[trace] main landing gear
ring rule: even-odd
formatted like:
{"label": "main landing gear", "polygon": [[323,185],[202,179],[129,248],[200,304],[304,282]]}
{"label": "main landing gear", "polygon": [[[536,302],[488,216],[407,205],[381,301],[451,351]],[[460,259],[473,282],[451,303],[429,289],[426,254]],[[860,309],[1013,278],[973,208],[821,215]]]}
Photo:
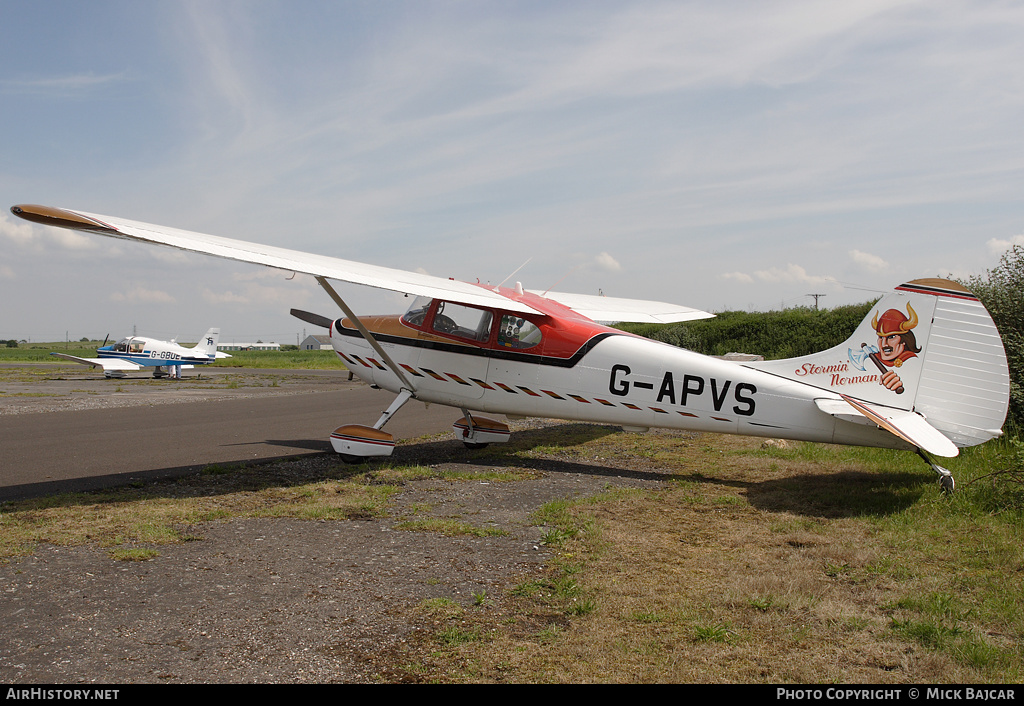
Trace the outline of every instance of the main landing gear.
{"label": "main landing gear", "polygon": [[[358,463],[374,457],[383,457],[390,456],[394,450],[395,442],[393,435],[381,429],[390,419],[414,394],[411,390],[403,389],[398,396],[373,426],[353,424],[341,426],[332,433],[330,439],[332,447],[346,463]],[[509,441],[510,428],[504,423],[483,417],[473,417],[468,410],[462,409],[463,416],[452,425],[457,438],[461,439],[467,448],[476,449],[485,447],[490,443],[501,443]]]}
{"label": "main landing gear", "polygon": [[464,416],[453,424],[453,430],[457,438],[460,438],[468,449],[478,449],[486,447],[490,443],[503,443],[508,441],[510,436],[510,429],[506,424],[489,418],[472,416],[468,410],[462,409]]}
{"label": "main landing gear", "polygon": [[922,449],[918,448],[917,454],[938,474],[940,487],[944,493],[951,494],[954,492],[955,482],[953,475],[949,470],[939,465],[925,452]]}
{"label": "main landing gear", "polygon": [[372,427],[354,424],[339,427],[331,435],[330,440],[333,448],[347,463],[358,463],[372,457],[391,456],[395,443],[393,435],[381,430],[394,413],[413,397],[413,392],[403,388],[397,397]]}

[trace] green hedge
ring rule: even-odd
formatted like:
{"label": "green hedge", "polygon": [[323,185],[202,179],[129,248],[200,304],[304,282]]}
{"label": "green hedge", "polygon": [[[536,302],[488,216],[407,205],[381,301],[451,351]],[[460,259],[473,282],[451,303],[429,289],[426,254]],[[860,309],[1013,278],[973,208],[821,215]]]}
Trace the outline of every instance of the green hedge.
{"label": "green hedge", "polygon": [[715,318],[677,324],[658,325],[646,324],[621,324],[621,329],[708,355],[722,355],[732,352],[757,354],[769,359],[791,358],[811,354],[840,344],[849,337],[857,326],[867,315],[873,305],[873,301],[825,310],[801,308],[755,313],[728,311],[717,314]]}

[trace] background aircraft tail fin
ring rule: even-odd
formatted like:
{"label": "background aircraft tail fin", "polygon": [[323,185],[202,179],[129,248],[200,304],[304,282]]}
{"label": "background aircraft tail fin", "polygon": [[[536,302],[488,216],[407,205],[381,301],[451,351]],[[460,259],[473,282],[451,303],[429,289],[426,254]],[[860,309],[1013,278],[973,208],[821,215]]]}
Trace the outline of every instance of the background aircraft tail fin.
{"label": "background aircraft tail fin", "polygon": [[220,328],[210,328],[204,335],[193,349],[208,356],[208,357],[213,358],[217,356],[217,345],[219,341],[220,333]]}
{"label": "background aircraft tail fin", "polygon": [[1000,435],[1009,404],[1009,375],[1005,353],[998,330],[981,301],[963,286],[945,279],[922,279],[905,283],[878,301],[850,338],[835,348],[800,358],[746,364],[752,367],[869,403],[918,413],[959,447],[976,445]]}

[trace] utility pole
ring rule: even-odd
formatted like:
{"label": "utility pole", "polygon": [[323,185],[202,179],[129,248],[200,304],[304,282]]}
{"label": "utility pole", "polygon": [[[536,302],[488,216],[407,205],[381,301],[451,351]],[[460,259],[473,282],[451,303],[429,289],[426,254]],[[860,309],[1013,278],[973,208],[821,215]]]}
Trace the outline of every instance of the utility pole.
{"label": "utility pole", "polygon": [[808,294],[807,296],[813,297],[815,301],[815,309],[818,310],[819,297],[823,297],[827,295],[825,294]]}

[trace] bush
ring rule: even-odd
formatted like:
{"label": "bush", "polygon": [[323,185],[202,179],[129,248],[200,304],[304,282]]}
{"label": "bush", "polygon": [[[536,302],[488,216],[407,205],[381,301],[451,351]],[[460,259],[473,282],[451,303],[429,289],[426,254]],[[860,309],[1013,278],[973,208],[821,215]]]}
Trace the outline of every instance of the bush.
{"label": "bush", "polygon": [[768,359],[789,358],[812,354],[840,344],[848,338],[868,313],[874,301],[827,310],[803,308],[757,313],[730,311],[717,314],[716,318],[663,326],[647,325],[621,325],[622,329],[707,355],[724,355],[731,352],[758,354]]}

